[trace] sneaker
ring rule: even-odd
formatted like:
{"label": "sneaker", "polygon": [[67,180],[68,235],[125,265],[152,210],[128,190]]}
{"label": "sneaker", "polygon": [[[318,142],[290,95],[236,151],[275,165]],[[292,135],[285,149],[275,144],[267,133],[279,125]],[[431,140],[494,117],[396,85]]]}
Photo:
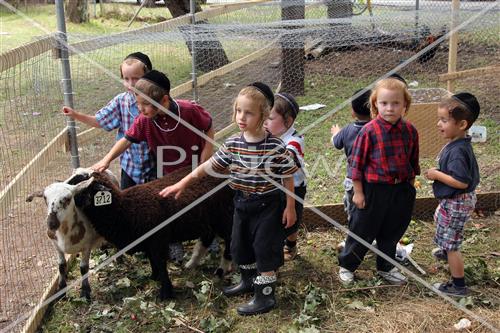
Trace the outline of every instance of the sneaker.
{"label": "sneaker", "polygon": [[464,297],[468,295],[468,288],[466,287],[459,287],[455,285],[452,281],[447,281],[449,282],[441,283],[437,283],[433,285],[434,287],[445,294],[449,296],[460,297]]}
{"label": "sneaker", "polygon": [[338,275],[339,275],[339,279],[343,285],[349,285],[353,283],[354,281],[354,273],[345,268],[341,267],[340,267]]}
{"label": "sneaker", "polygon": [[393,267],[390,271],[384,272],[386,271],[378,271],[378,275],[384,279],[387,282],[392,285],[402,285],[406,283],[407,281],[407,277],[401,273],[399,271],[396,267]]}
{"label": "sneaker", "polygon": [[287,247],[289,246],[285,245],[283,250],[284,254],[284,260],[287,261],[293,260],[297,255],[298,251],[297,246],[291,247]]}
{"label": "sneaker", "polygon": [[446,251],[441,249],[442,248],[434,248],[431,253],[432,253],[432,256],[437,260],[443,261],[447,261],[448,260],[447,256],[447,252]]}

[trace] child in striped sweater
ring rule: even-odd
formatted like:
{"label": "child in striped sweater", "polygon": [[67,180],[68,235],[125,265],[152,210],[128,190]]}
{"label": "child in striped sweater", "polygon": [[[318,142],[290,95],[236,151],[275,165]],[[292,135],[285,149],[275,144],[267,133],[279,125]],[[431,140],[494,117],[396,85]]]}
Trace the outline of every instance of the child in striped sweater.
{"label": "child in striped sweater", "polygon": [[161,191],[160,195],[166,196],[175,194],[176,199],[195,178],[204,176],[210,173],[227,178],[223,171],[230,169],[230,185],[236,192],[234,200],[235,206],[231,248],[233,259],[239,266],[241,273],[241,280],[239,284],[224,289],[224,295],[231,296],[254,292],[254,296],[248,303],[238,307],[237,310],[240,315],[251,315],[268,312],[277,305],[274,294],[277,279],[276,270],[284,264],[283,253],[284,229],[280,221],[289,228],[296,222],[295,201],[292,195],[286,195],[286,207],[283,194],[277,186],[283,181],[285,188],[292,193],[294,189],[293,174],[298,170],[294,160],[287,154],[285,146],[282,140],[267,133],[263,126],[274,103],[274,94],[268,86],[257,81],[241,90],[234,103],[233,120],[242,132],[228,139],[212,157],[176,184]]}

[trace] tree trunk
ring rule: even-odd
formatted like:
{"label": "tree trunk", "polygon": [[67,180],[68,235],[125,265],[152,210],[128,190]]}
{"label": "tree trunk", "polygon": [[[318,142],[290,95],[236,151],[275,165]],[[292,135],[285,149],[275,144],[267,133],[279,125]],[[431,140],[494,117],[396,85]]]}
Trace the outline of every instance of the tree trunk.
{"label": "tree trunk", "polygon": [[[221,67],[229,63],[229,61],[222,46],[215,33],[211,32],[205,32],[203,36],[208,40],[202,41],[194,41],[196,71],[208,72]],[[168,9],[174,18],[190,13],[190,5],[189,0],[171,0],[165,2]],[[191,27],[179,27],[186,41],[186,44],[189,50],[190,54],[192,54],[192,48],[191,35],[190,31]],[[200,12],[201,8],[200,4],[196,1],[195,12]],[[206,24],[206,21],[197,21],[196,24]]]}
{"label": "tree trunk", "polygon": [[65,7],[66,14],[70,22],[79,24],[80,23],[88,22],[89,18],[87,0],[68,0],[66,3],[66,9]]}
{"label": "tree trunk", "polygon": [[[305,76],[304,67],[304,40],[299,36],[287,33],[281,40],[282,55],[281,74],[281,87],[280,91],[292,94],[296,96],[300,95],[304,95],[304,80]],[[282,20],[288,20],[305,19],[305,12],[304,1],[290,0],[282,0],[281,3],[282,8],[281,9]],[[293,26],[287,26],[286,29],[293,29]]]}
{"label": "tree trunk", "polygon": [[330,18],[339,18],[350,17],[353,15],[352,4],[349,0],[330,0],[327,4],[327,17]]}

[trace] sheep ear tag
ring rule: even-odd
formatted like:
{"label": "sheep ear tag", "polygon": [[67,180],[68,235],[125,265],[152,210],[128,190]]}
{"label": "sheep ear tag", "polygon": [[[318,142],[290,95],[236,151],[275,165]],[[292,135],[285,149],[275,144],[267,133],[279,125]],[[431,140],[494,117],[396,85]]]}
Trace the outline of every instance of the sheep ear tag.
{"label": "sheep ear tag", "polygon": [[112,197],[111,192],[107,191],[98,191],[94,196],[94,206],[99,206],[110,205],[112,202]]}

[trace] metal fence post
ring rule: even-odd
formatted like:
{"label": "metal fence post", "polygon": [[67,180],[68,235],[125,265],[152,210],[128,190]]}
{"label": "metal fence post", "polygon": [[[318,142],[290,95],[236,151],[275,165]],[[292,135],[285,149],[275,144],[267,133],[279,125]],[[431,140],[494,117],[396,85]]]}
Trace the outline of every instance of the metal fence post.
{"label": "metal fence post", "polygon": [[[57,29],[57,34],[58,48],[61,61],[62,73],[62,82],[64,98],[64,105],[72,108],[74,107],[73,100],[73,96],[71,80],[71,75],[69,58],[69,54],[67,46],[67,42],[64,7],[64,0],[55,0],[56,7]],[[80,166],[80,165],[75,124],[75,120],[70,117],[67,117],[67,122],[69,145],[71,156],[71,164],[74,170]]]}
{"label": "metal fence post", "polygon": [[194,38],[195,34],[195,27],[196,21],[195,10],[196,0],[190,0],[190,5],[191,25],[192,23],[191,32],[191,45],[192,67],[192,82],[193,100],[197,102],[198,100],[197,82],[196,65],[196,51]]}

